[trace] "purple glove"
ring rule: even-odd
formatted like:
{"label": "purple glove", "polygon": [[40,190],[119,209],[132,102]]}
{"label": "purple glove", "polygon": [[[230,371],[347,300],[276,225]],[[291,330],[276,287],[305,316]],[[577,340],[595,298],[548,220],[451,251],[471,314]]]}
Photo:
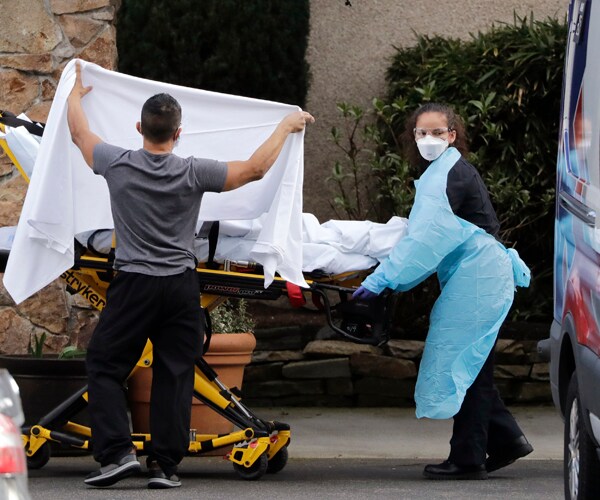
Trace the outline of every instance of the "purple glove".
{"label": "purple glove", "polygon": [[379,294],[372,292],[361,285],[353,294],[352,297],[353,300],[367,301],[375,299]]}

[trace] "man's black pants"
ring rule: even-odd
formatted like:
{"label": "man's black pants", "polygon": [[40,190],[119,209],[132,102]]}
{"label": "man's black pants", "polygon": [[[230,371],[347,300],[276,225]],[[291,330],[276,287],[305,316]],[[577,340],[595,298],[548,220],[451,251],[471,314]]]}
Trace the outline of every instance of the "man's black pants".
{"label": "man's black pants", "polygon": [[132,448],[124,382],[139,359],[148,338],[153,342],[153,379],[150,410],[150,428],[152,439],[151,455],[168,475],[174,472],[189,447],[189,431],[195,362],[201,355],[203,334],[199,301],[199,287],[195,270],[189,269],[183,273],[171,276],[151,276],[135,273],[119,272],[109,286],[107,294],[107,303],[88,347],[86,363],[88,376],[89,402],[94,457],[102,466],[116,462]]}
{"label": "man's black pants", "polygon": [[478,376],[466,393],[465,398],[459,411],[454,417],[453,434],[450,442],[451,448],[449,461],[462,466],[485,464],[486,454],[491,455],[497,454],[507,447],[513,441],[523,434],[514,418],[504,404],[493,382],[494,362],[494,349],[492,349]]}

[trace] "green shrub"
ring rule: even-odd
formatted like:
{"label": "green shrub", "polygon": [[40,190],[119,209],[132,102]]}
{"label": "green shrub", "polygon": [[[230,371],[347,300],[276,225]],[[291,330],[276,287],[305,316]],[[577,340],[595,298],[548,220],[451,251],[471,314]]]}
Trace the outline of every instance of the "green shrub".
{"label": "green shrub", "polygon": [[[362,109],[343,104],[339,105],[346,131],[332,130],[333,141],[345,150],[342,159],[335,164],[331,178],[339,194],[334,200],[334,206],[348,217],[363,218],[369,215],[382,221],[392,214],[407,216],[413,197],[412,179],[417,175],[407,163],[397,139],[403,131],[404,119],[425,102],[437,101],[451,104],[465,121],[471,150],[468,160],[478,168],[489,190],[502,226],[501,237],[507,246],[515,246],[532,269],[533,279],[530,289],[517,294],[512,318],[544,320],[551,318],[555,172],[562,73],[568,26],[564,21],[550,19],[543,21],[515,17],[514,23],[495,26],[488,32],[475,34],[467,41],[438,37],[418,36],[416,46],[398,49],[387,72],[388,94],[384,99],[374,99],[371,114],[377,117],[376,126],[364,125],[366,113]],[[353,182],[363,182],[375,185],[375,195],[353,188]],[[429,308],[434,297],[421,301],[423,311]],[[406,310],[408,317],[421,316],[422,310]],[[371,204],[365,202],[364,195],[370,198]],[[344,145],[354,142],[354,148]]]}
{"label": "green shrub", "polygon": [[203,89],[300,105],[304,104],[308,83],[308,66],[304,59],[309,27],[309,0],[254,0],[250,2],[239,0],[124,0],[120,10],[117,25],[117,44],[119,55],[119,70],[132,75]]}

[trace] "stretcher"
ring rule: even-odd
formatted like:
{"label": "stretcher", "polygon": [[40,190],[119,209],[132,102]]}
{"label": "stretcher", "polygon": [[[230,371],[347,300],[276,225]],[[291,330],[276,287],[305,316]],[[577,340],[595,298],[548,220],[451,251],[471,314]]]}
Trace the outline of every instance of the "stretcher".
{"label": "stretcher", "polygon": [[[368,303],[351,301],[350,295],[372,269],[335,274],[317,271],[304,274],[309,288],[301,288],[276,276],[269,288],[264,288],[264,277],[260,266],[252,263],[229,261],[217,263],[210,259],[196,268],[200,287],[199,307],[205,312],[207,345],[210,341],[210,312],[228,298],[240,298],[256,300],[275,300],[286,296],[294,307],[304,306],[309,296],[317,308],[323,311],[331,328],[340,335],[355,342],[374,345],[386,343],[391,295]],[[243,479],[256,480],[268,472],[275,473],[283,469],[287,462],[291,431],[290,426],[281,422],[264,420],[243,404],[239,389],[226,387],[207,363],[202,358],[195,366],[194,397],[234,424],[237,430],[225,435],[190,435],[188,454],[193,457],[222,448],[237,474]],[[86,386],[41,418],[37,424],[22,428],[22,434],[28,465],[32,469],[41,468],[49,461],[51,452],[49,442],[56,442],[64,446],[79,450],[91,450],[93,441],[90,428],[74,422],[73,418],[86,407],[88,396]],[[75,241],[75,265],[60,276],[70,293],[79,294],[100,312],[106,304],[106,292],[115,273],[112,263],[114,252],[99,254]],[[148,341],[142,355],[130,376],[137,371],[152,367],[152,343]],[[147,454],[152,437],[148,434],[131,434],[139,455]],[[11,159],[21,174],[28,180],[27,175],[5,140],[0,139],[0,145]],[[2,272],[7,258],[7,252],[0,252],[0,267]],[[3,115],[0,111],[0,130]],[[19,125],[11,116],[11,123]]]}
{"label": "stretcher", "polygon": [[[260,418],[242,402],[239,391],[235,388],[228,388],[220,382],[216,373],[203,359],[195,366],[194,393],[195,397],[234,424],[238,430],[226,435],[197,435],[190,438],[189,455],[199,455],[219,448],[228,449],[233,445],[233,450],[226,455],[239,476],[244,479],[258,479],[266,472],[277,472],[286,466],[291,428],[283,422],[267,421]],[[197,269],[201,292],[199,306],[208,313],[229,297],[271,300],[286,296],[297,305],[306,293],[315,294],[334,329],[354,341],[378,345],[385,341],[385,331],[377,321],[378,312],[367,304],[365,309],[346,316],[341,326],[334,319],[336,308],[350,301],[341,298],[339,305],[332,305],[328,292],[334,292],[345,298],[362,279],[364,273],[350,273],[340,276],[324,276],[308,279],[310,288],[300,290],[277,277],[268,289],[263,288],[264,276],[243,270],[230,263],[230,269],[206,269],[202,263]],[[87,390],[83,388],[47,415],[36,425],[23,429],[23,440],[30,468],[41,468],[50,458],[47,441],[54,441],[80,449],[90,449],[90,429],[74,423],[70,420],[83,409],[87,402]],[[84,254],[77,259],[74,266],[61,276],[70,291],[81,295],[100,311],[105,305],[107,287],[113,275],[110,259]],[[132,438],[140,456],[144,455],[152,438],[147,434],[133,434]],[[152,346],[149,340],[143,354],[133,371],[149,368],[152,364]]]}

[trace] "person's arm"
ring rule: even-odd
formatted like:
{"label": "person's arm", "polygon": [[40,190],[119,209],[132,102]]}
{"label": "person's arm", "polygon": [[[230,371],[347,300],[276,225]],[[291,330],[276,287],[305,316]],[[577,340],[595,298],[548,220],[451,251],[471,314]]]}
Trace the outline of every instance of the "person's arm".
{"label": "person's arm", "polygon": [[299,111],[288,115],[280,122],[275,130],[272,134],[252,155],[247,161],[233,161],[227,163],[228,168],[227,175],[223,191],[227,191],[235,189],[248,183],[263,178],[278,157],[289,134],[299,132],[304,130],[306,123],[310,123],[314,122],[314,118],[307,112]]}
{"label": "person's arm", "polygon": [[460,210],[465,198],[467,189],[465,179],[466,178],[463,166],[458,161],[448,173],[446,191],[447,196],[453,213],[460,216],[461,212]]}
{"label": "person's arm", "polygon": [[91,169],[93,166],[93,152],[96,145],[103,142],[97,135],[90,131],[87,118],[81,104],[81,99],[92,90],[92,86],[86,87],[83,86],[81,76],[81,66],[78,60],[76,63],[76,80],[73,88],[67,100],[68,106],[67,119],[72,141],[80,150],[86,162]]}

